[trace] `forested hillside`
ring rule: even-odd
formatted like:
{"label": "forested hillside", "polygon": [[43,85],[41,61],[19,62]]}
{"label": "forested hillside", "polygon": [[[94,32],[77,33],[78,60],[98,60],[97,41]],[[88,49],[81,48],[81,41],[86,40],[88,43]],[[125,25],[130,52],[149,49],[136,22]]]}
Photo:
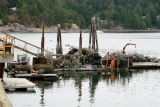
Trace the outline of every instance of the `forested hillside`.
{"label": "forested hillside", "polygon": [[139,29],[156,28],[160,28],[160,0],[0,0],[0,19],[3,19],[4,24],[6,24],[11,21],[9,16],[12,14],[10,8],[16,7],[16,9],[14,15],[15,19],[13,20],[12,21],[28,26],[36,26],[36,27],[40,26],[43,21],[46,25],[51,26],[59,23],[62,24],[71,23],[75,23],[81,27],[85,28],[89,26],[90,21],[91,17],[95,16],[100,18],[103,28],[107,28],[110,24],[114,26],[118,25],[124,27],[122,28],[131,29]]}

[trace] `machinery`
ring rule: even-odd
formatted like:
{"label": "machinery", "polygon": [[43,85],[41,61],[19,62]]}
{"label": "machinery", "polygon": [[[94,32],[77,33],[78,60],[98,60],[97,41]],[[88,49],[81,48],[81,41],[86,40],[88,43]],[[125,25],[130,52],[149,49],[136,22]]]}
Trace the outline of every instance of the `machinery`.
{"label": "machinery", "polygon": [[17,55],[17,61],[12,62],[8,62],[7,65],[7,69],[5,69],[9,72],[16,73],[20,74],[18,73],[31,73],[31,66],[29,65],[30,59],[27,55],[28,54],[25,54],[21,55]]}

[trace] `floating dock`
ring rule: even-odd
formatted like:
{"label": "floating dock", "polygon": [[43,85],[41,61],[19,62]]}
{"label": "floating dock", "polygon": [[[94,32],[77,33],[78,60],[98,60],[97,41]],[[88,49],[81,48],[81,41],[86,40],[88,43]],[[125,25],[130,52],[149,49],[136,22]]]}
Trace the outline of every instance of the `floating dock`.
{"label": "floating dock", "polygon": [[30,74],[16,74],[15,76],[18,78],[26,78],[34,80],[40,79],[41,80],[57,80],[58,78],[57,74],[41,74],[34,73]]}
{"label": "floating dock", "polygon": [[86,72],[84,73],[89,72],[106,72],[119,71],[124,70],[122,71],[126,71],[129,69],[125,68],[114,68],[116,69],[108,68],[65,68],[63,69],[55,69],[55,71],[57,74],[70,73],[82,72]]}
{"label": "floating dock", "polygon": [[56,72],[61,71],[99,71],[107,69],[105,68],[95,68],[97,69],[89,68],[63,68],[59,69],[55,69]]}
{"label": "floating dock", "polygon": [[133,66],[130,67],[130,69],[160,69],[160,63],[146,62],[140,62],[136,63],[133,63]]}
{"label": "floating dock", "polygon": [[[64,68],[60,69],[55,69],[55,72],[59,73],[67,71],[69,72],[70,71],[74,72],[79,71],[95,71],[99,72],[108,71],[119,71],[123,70],[124,71],[125,70],[126,71],[129,69],[127,68],[113,68],[115,69],[109,68]],[[160,63],[146,62],[137,62],[133,63],[133,65],[128,68],[130,69],[160,69]]]}
{"label": "floating dock", "polygon": [[27,91],[34,90],[35,84],[34,84],[28,80],[23,78],[4,78],[3,83],[4,89],[8,91]]}

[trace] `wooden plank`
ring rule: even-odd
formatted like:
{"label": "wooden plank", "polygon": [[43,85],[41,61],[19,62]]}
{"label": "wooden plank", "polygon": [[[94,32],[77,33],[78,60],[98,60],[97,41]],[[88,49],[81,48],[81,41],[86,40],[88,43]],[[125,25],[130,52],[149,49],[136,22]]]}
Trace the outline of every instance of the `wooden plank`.
{"label": "wooden plank", "polygon": [[0,82],[0,107],[13,107],[6,94],[3,86],[1,80]]}
{"label": "wooden plank", "polygon": [[28,80],[23,78],[4,78],[4,83],[3,81],[4,89],[9,89],[7,90],[12,89],[25,88],[34,88],[35,86],[35,84],[34,84]]}
{"label": "wooden plank", "polygon": [[139,62],[137,63],[133,63],[133,66],[160,66],[160,63],[147,62]]}
{"label": "wooden plank", "polygon": [[146,62],[140,62],[136,63],[133,63],[133,66],[130,67],[130,69],[160,69],[160,63]]}
{"label": "wooden plank", "polygon": [[37,56],[37,54],[25,49],[15,45],[13,45],[14,47],[20,50],[32,55]]}

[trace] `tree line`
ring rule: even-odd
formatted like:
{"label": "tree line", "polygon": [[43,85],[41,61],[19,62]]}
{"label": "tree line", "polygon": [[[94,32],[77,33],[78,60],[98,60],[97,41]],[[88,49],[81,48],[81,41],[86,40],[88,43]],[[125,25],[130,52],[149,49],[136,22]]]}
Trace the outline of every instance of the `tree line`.
{"label": "tree line", "polygon": [[[16,17],[17,17],[15,22],[28,26],[33,26],[38,27],[44,22],[47,26],[51,26],[56,24],[60,24],[64,25],[67,24],[74,23],[78,25],[82,28],[90,27],[89,26],[91,18],[91,17],[95,16],[98,17],[105,22],[105,20],[114,22],[114,26],[119,25],[127,29],[141,29],[156,28],[160,28],[160,0],[0,0],[0,19],[3,19],[4,24],[6,24],[11,21],[8,19],[8,15],[10,15],[10,8],[16,7],[16,12],[15,10]],[[105,29],[108,26],[104,26]]]}

